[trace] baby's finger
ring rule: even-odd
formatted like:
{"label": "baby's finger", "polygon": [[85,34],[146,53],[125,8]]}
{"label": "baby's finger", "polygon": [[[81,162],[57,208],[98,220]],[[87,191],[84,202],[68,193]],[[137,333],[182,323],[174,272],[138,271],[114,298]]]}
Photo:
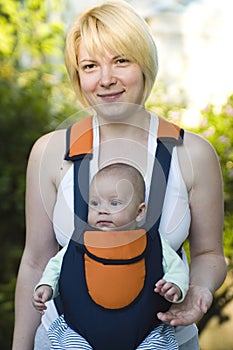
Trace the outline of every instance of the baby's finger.
{"label": "baby's finger", "polygon": [[42,297],[40,293],[39,295],[36,291],[33,295],[33,299],[39,302],[42,302]]}

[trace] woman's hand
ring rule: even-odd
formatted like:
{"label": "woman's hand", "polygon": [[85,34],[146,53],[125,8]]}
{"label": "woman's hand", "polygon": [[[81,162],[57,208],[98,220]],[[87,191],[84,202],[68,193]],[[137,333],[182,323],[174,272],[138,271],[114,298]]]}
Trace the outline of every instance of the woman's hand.
{"label": "woman's hand", "polygon": [[182,326],[189,325],[196,322],[202,318],[207,311],[211,305],[213,300],[213,296],[209,289],[205,287],[191,285],[187,294],[183,302],[178,304],[173,304],[169,310],[164,313],[160,312],[156,315],[161,321],[166,322],[174,326]]}

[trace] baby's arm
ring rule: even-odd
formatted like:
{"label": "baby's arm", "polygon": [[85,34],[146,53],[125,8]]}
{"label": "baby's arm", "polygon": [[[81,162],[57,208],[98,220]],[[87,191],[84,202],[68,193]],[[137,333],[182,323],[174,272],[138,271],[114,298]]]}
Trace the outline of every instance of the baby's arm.
{"label": "baby's arm", "polygon": [[171,282],[167,282],[166,280],[162,279],[156,283],[154,291],[158,293],[169,301],[175,303],[181,298],[182,294],[182,293],[179,287],[175,284]]}
{"label": "baby's arm", "polygon": [[45,303],[52,298],[53,292],[52,288],[48,285],[40,285],[35,291],[32,299],[32,303],[34,307],[37,311],[43,315],[45,310],[47,309]]}
{"label": "baby's arm", "polygon": [[173,250],[169,244],[165,239],[161,237],[161,240],[163,252],[163,263],[164,275],[162,279],[156,283],[154,291],[160,294],[170,301],[173,302],[182,302],[186,296],[189,286],[189,276],[188,267],[186,267],[184,263],[177,253]]}
{"label": "baby's arm", "polygon": [[58,294],[58,282],[63,259],[65,253],[68,247],[66,246],[58,252],[54,257],[50,259],[48,263],[38,284],[36,285],[34,294],[32,300],[33,306],[37,309],[35,310],[39,311],[42,315],[46,309],[45,302],[51,299],[51,298],[55,298]]}

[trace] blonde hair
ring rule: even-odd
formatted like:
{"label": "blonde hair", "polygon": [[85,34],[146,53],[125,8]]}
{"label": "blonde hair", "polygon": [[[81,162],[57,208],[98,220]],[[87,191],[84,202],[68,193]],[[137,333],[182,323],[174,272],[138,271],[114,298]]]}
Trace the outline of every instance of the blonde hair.
{"label": "blonde hair", "polygon": [[66,49],[65,58],[67,70],[78,98],[84,106],[89,106],[82,92],[78,70],[78,50],[80,41],[83,40],[90,55],[104,55],[106,51],[119,55],[123,55],[135,62],[140,66],[144,77],[144,92],[142,100],[142,105],[146,101],[151,91],[157,74],[158,68],[157,50],[151,33],[147,24],[141,16],[137,14],[135,10],[130,5],[123,1],[120,0],[116,1],[108,1],[100,5],[95,6],[82,13],[74,22],[67,36],[66,43]]}

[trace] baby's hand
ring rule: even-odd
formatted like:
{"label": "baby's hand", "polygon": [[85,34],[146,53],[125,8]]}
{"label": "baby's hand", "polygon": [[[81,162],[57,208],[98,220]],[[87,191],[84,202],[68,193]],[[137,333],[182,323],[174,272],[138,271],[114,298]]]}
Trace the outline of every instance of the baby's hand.
{"label": "baby's hand", "polygon": [[157,293],[158,293],[169,301],[175,303],[181,298],[181,291],[179,287],[175,284],[170,282],[168,282],[162,279],[156,283],[154,291]]}
{"label": "baby's hand", "polygon": [[52,295],[53,292],[51,287],[47,285],[42,285],[38,287],[34,293],[32,300],[32,303],[34,307],[39,313],[43,315],[45,310],[47,309],[46,305],[45,304],[47,301],[51,299]]}

